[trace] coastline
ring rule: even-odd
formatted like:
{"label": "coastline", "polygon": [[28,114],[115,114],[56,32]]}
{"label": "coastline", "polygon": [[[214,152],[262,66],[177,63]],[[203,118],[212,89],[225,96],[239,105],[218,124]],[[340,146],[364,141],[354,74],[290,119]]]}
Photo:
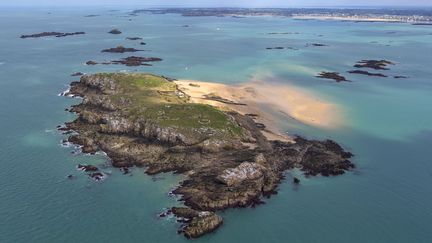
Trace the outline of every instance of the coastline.
{"label": "coastline", "polygon": [[311,92],[288,84],[268,83],[260,81],[255,81],[236,85],[232,85],[194,80],[179,80],[174,81],[181,90],[191,97],[191,102],[208,104],[223,109],[232,110],[243,115],[251,115],[257,122],[265,125],[267,131],[263,131],[268,140],[280,140],[281,138],[287,141],[293,138],[280,129],[276,121],[278,120],[277,115],[281,115],[285,118],[283,122],[293,121],[312,126],[327,129],[335,129],[341,126],[343,122],[341,108],[335,104],[318,98]]}
{"label": "coastline", "polygon": [[360,17],[348,16],[344,17],[340,16],[328,16],[322,15],[324,16],[318,15],[320,16],[308,15],[296,15],[292,17],[292,19],[303,20],[318,20],[339,21],[343,21],[364,22],[379,22],[394,23],[398,23],[405,22],[397,19],[380,18],[378,17],[371,18],[367,17],[364,18]]}
{"label": "coastline", "polygon": [[[290,101],[282,97],[296,98],[298,104],[286,112],[296,117],[310,119],[301,112],[309,107],[306,102],[316,103],[311,97],[303,96],[288,88],[278,87],[273,84],[254,83],[235,86],[213,83],[182,81],[174,81],[165,77],[144,73],[127,74],[123,73],[101,73],[81,76],[80,81],[72,82],[68,93],[63,93],[64,96],[81,97],[83,102],[72,107],[69,111],[77,114],[77,119],[57,128],[69,137],[62,142],[80,146],[82,152],[88,154],[103,152],[109,157],[113,166],[118,168],[125,174],[130,173],[130,167],[145,167],[145,174],[152,175],[169,172],[187,175],[172,193],[179,196],[179,200],[184,203],[184,207],[173,207],[160,215],[162,217],[173,213],[183,225],[178,231],[188,238],[196,238],[216,230],[223,222],[223,218],[216,213],[227,208],[252,207],[263,203],[261,199],[277,193],[278,186],[284,178],[284,171],[296,168],[300,169],[306,176],[339,176],[356,167],[350,160],[354,155],[332,140],[311,140],[300,137],[289,137],[278,132],[271,122],[272,116],[260,110],[264,106],[271,107],[278,112]],[[93,165],[79,164],[78,168],[86,172],[89,177],[96,181],[100,181],[106,178],[106,174]],[[326,108],[323,113],[317,109],[311,113],[326,114]],[[294,177],[293,184],[299,184],[300,180]],[[316,108],[326,107],[318,102]]]}

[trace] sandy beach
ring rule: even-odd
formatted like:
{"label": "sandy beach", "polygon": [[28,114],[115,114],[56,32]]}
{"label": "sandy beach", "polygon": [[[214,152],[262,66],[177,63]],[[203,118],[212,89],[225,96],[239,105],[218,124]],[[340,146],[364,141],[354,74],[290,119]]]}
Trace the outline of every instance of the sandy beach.
{"label": "sandy beach", "polygon": [[258,81],[251,82],[239,85],[230,85],[192,80],[177,80],[176,83],[181,90],[191,97],[192,102],[209,104],[224,109],[234,110],[242,114],[248,114],[256,120],[256,122],[264,124],[266,127],[265,135],[270,139],[281,139],[290,140],[289,136],[283,132],[278,123],[280,117],[287,118],[282,122],[298,122],[313,126],[330,129],[338,127],[341,123],[340,114],[340,108],[336,105],[326,101],[317,98],[317,96],[310,92],[290,85],[271,83],[266,83]]}

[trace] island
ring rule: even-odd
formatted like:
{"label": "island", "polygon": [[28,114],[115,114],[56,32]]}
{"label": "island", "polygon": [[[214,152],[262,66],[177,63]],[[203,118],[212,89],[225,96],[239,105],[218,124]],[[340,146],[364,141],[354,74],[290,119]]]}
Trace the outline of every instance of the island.
{"label": "island", "polygon": [[144,51],[142,50],[141,50],[133,48],[129,48],[122,46],[118,46],[116,47],[102,50],[101,52],[114,53],[118,53],[133,52]]}
{"label": "island", "polygon": [[340,82],[351,82],[345,78],[346,77],[340,75],[340,73],[336,72],[328,72],[322,71],[324,72],[320,72],[316,77],[318,78],[325,79],[331,79],[339,83]]}
{"label": "island", "polygon": [[118,34],[122,34],[122,32],[120,30],[116,29],[113,29],[107,33],[118,35]]}
{"label": "island", "polygon": [[94,61],[91,60],[86,62],[86,65],[95,65],[99,64],[106,65],[114,64],[117,65],[119,64],[129,66],[150,66],[152,65],[148,63],[151,62],[157,62],[162,61],[162,59],[157,57],[143,57],[135,56],[131,56],[129,57],[123,58],[119,60],[108,61],[100,62],[101,63]]}
{"label": "island", "polygon": [[86,33],[84,32],[75,32],[71,33],[53,32],[44,32],[40,33],[27,35],[22,35],[19,37],[23,39],[30,38],[34,38],[49,37],[53,36],[58,38],[63,37],[75,35],[82,35]]}
{"label": "island", "polygon": [[[82,76],[79,81],[72,82],[69,90],[65,95],[83,98],[82,102],[71,107],[70,111],[77,114],[77,118],[73,121],[65,123],[64,131],[73,131],[66,140],[81,147],[83,152],[92,154],[103,150],[112,162],[113,166],[127,171],[132,166],[145,168],[145,172],[150,175],[166,172],[173,172],[184,175],[184,179],[172,193],[179,196],[184,205],[183,207],[174,207],[160,215],[174,214],[182,224],[180,232],[189,238],[196,238],[215,230],[223,223],[223,218],[216,212],[229,208],[254,206],[261,204],[263,197],[269,197],[277,192],[277,187],[284,178],[284,171],[297,168],[307,176],[331,176],[340,175],[354,168],[354,164],[350,161],[353,155],[333,140],[318,141],[296,136],[292,137],[273,134],[255,120],[259,113],[243,113],[241,109],[246,109],[249,103],[229,102],[232,98],[212,88],[213,93],[207,92],[205,83],[192,83],[144,73],[101,73]],[[80,170],[88,171],[90,177],[99,180],[104,174],[92,165],[79,165]],[[197,96],[198,92],[205,92],[205,97]],[[246,87],[244,92],[251,92],[250,87]],[[299,184],[300,180],[296,178],[293,183]]]}

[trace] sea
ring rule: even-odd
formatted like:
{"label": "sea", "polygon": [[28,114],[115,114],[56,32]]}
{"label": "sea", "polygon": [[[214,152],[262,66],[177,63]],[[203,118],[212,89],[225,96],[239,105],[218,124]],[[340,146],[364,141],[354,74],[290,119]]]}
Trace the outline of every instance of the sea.
{"label": "sea", "polygon": [[[432,242],[432,148],[432,27],[399,23],[384,23],[306,20],[267,16],[238,18],[228,17],[184,17],[178,14],[160,14],[142,13],[135,16],[128,15],[130,9],[88,8],[3,8],[0,14],[0,242],[209,242],[341,243]],[[167,208],[181,205],[177,198],[168,194],[184,177],[170,173],[148,176],[142,168],[134,168],[129,176],[110,166],[110,160],[102,154],[91,156],[81,154],[77,148],[61,145],[66,136],[58,132],[56,127],[74,119],[75,115],[64,110],[81,100],[59,96],[76,77],[69,76],[76,72],[92,73],[103,72],[148,72],[180,79],[190,79],[231,84],[245,83],[254,80],[292,85],[309,91],[318,99],[337,104],[341,110],[341,126],[330,129],[309,126],[288,119],[279,121],[281,128],[289,134],[315,139],[333,139],[355,155],[356,169],[338,177],[304,177],[300,170],[288,171],[277,193],[257,208],[231,209],[223,211],[224,225],[215,232],[191,241],[176,232],[181,225],[173,217],[159,218],[158,214]],[[131,55],[160,57],[164,60],[151,66],[129,67],[118,65],[85,66],[86,61],[111,61],[130,55],[103,53],[100,50],[120,45],[146,50]],[[386,78],[347,73],[355,63],[364,59],[391,60],[390,70],[368,70],[390,76]],[[110,176],[100,182],[95,182],[75,167],[80,163],[97,165]],[[86,35],[21,39],[20,35],[38,33],[46,31],[70,32],[85,31]],[[321,71],[338,72],[352,82],[337,82],[314,77]],[[294,186],[291,179],[295,176],[301,179],[300,186]],[[107,34],[114,27],[123,32],[119,35]],[[125,38],[142,36],[143,40],[132,41]],[[265,48],[278,46],[291,48],[271,50]],[[397,80],[394,76],[407,76]]]}

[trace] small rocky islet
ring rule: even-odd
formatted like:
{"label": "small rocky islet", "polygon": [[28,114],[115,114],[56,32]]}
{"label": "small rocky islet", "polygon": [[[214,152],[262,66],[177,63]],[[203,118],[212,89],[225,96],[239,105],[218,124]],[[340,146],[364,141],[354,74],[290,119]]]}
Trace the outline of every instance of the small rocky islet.
{"label": "small rocky islet", "polygon": [[64,37],[76,35],[83,35],[86,33],[84,32],[74,32],[70,33],[56,32],[44,32],[40,33],[27,35],[21,35],[20,37],[21,39],[32,38],[50,37],[55,37],[59,38]]}
{"label": "small rocky islet", "polygon": [[[395,65],[395,63],[387,60],[362,60],[353,65],[353,67],[358,69],[354,70],[347,71],[347,73],[354,74],[370,76],[375,77],[379,77],[386,78],[389,76],[381,73],[374,73],[364,70],[360,70],[365,68],[377,70],[382,70],[387,71],[391,69],[387,66],[394,65]],[[347,81],[349,82],[346,78],[339,73],[337,72],[328,72],[324,71],[320,73],[315,77],[326,79],[331,79],[336,81],[337,82]],[[399,79],[404,79],[409,77],[401,75],[400,75],[396,75],[392,78]]]}
{"label": "small rocky islet", "polygon": [[101,52],[110,53],[120,53],[131,52],[135,52],[144,51],[142,50],[137,49],[133,48],[127,48],[123,46],[118,46],[116,47],[102,50]]}
{"label": "small rocky islet", "polygon": [[99,62],[93,61],[91,60],[86,62],[86,65],[96,65],[100,64],[104,65],[108,65],[112,64],[117,65],[119,64],[129,66],[149,66],[153,65],[148,62],[157,62],[162,61],[162,59],[157,57],[143,57],[135,56],[131,56],[129,57],[123,58],[119,60],[115,60],[106,62]]}
{"label": "small rocky islet", "polygon": [[119,30],[117,29],[113,29],[107,33],[117,35],[119,34],[121,34],[123,33]]}
{"label": "small rocky islet", "polygon": [[[174,172],[182,174],[186,177],[172,193],[179,196],[185,207],[169,209],[167,213],[177,215],[183,224],[179,231],[189,238],[196,238],[213,231],[221,225],[223,220],[217,211],[229,208],[259,205],[262,197],[268,197],[276,192],[286,170],[297,168],[303,171],[306,176],[321,175],[325,176],[340,175],[354,168],[354,164],[349,160],[354,156],[332,140],[317,141],[295,136],[292,142],[268,140],[252,118],[253,114],[245,115],[204,104],[192,103],[189,96],[177,88],[176,83],[163,77],[150,74],[103,73],[82,76],[79,81],[72,82],[67,96],[82,97],[82,103],[72,106],[70,111],[76,113],[77,117],[74,121],[66,123],[62,131],[75,131],[69,134],[68,142],[82,146],[82,151],[86,153],[105,152],[114,166],[122,169],[134,166],[146,168],[145,172],[151,176],[164,172]],[[103,174],[94,167],[81,165],[79,169],[87,171],[92,178],[98,180]],[[297,185],[300,180],[293,180]]]}
{"label": "small rocky islet", "polygon": [[331,79],[337,82],[351,82],[348,80],[343,76],[340,73],[336,72],[326,72],[324,71],[320,73],[315,77],[323,79]]}

